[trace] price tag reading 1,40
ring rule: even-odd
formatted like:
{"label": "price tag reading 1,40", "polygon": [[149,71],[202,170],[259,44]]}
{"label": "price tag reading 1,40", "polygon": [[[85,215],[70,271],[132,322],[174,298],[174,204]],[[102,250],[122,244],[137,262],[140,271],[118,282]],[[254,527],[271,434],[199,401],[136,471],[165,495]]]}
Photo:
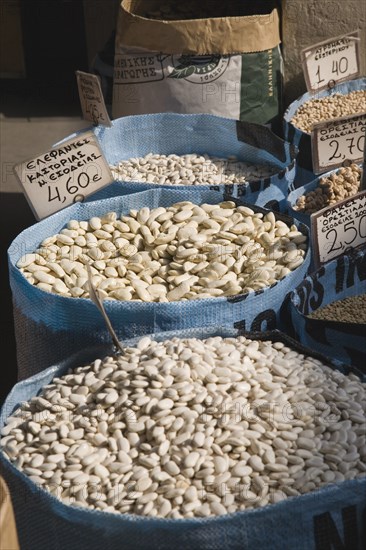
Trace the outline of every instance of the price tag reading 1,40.
{"label": "price tag reading 1,40", "polygon": [[67,141],[34,159],[23,162],[15,166],[14,170],[22,186],[27,199],[37,219],[42,219],[66,207],[75,202],[79,202],[112,182],[113,178],[108,163],[104,157],[93,132],[85,132],[77,137]]}
{"label": "price tag reading 1,40", "polygon": [[366,123],[366,113],[358,115],[353,115],[314,125],[311,134],[313,166],[314,173],[320,174],[337,167],[347,164],[347,161],[354,162],[361,162],[363,157]]}
{"label": "price tag reading 1,40", "polygon": [[336,84],[343,81],[356,78],[359,74],[359,32],[355,31],[348,34],[319,43],[302,50],[302,61],[304,74],[308,92],[315,92],[327,88],[331,88]]}
{"label": "price tag reading 1,40", "polygon": [[341,202],[331,207],[327,208],[315,213],[311,217],[311,228],[315,263],[319,265],[335,258],[343,254],[348,250],[366,243],[366,191],[362,191],[356,195]]}

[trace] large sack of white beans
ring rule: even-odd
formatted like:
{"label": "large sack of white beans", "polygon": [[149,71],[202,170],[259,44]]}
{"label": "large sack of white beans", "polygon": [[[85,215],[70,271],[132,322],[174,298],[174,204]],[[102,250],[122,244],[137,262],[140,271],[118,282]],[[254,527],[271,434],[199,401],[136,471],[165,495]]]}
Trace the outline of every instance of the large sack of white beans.
{"label": "large sack of white beans", "polygon": [[366,540],[364,516],[366,484],[364,415],[366,411],[366,385],[358,372],[337,362],[337,367],[279,333],[238,335],[236,330],[213,328],[158,334],[124,343],[123,353],[116,356],[110,348],[91,348],[16,385],[6,400],[1,415],[0,465],[13,496],[21,549],[54,549],[166,550],[267,548],[269,539],[271,550],[348,548],[362,550]]}
{"label": "large sack of white beans", "polygon": [[125,117],[113,121],[111,128],[99,127],[93,129],[96,135],[114,176],[120,183],[110,185],[89,198],[92,200],[154,188],[158,186],[186,190],[187,198],[193,199],[196,187],[201,190],[216,190],[230,197],[241,197],[247,202],[270,208],[284,209],[289,187],[292,185],[295,175],[296,147],[283,141],[268,128],[257,124],[237,122],[229,119],[206,114],[190,115],[182,115],[171,113]]}
{"label": "large sack of white beans", "polygon": [[127,338],[152,332],[214,325],[239,326],[248,330],[279,328],[281,308],[290,291],[300,283],[307,271],[311,257],[307,227],[284,215],[244,203],[239,199],[220,202],[220,194],[214,191],[201,191],[199,200],[190,203],[185,192],[159,188],[130,195],[74,205],[26,229],[13,242],[9,250],[10,283],[12,287],[19,377],[23,378],[40,371],[83,347],[108,340],[109,336],[100,313],[90,299],[86,263],[91,266],[92,278],[119,338]]}
{"label": "large sack of white beans", "polygon": [[291,295],[290,308],[291,320],[295,338],[305,345],[330,357],[337,358],[344,363],[356,365],[366,373],[366,248],[362,247],[343,255],[328,263],[309,275],[296,288]]}
{"label": "large sack of white beans", "polygon": [[306,93],[289,105],[284,116],[284,139],[297,146],[299,150],[297,158],[297,169],[294,183],[297,188],[317,178],[313,171],[311,145],[311,128],[313,124],[336,118],[353,114],[358,114],[366,111],[366,77],[341,83],[329,90],[323,90],[314,95]]}
{"label": "large sack of white beans", "polygon": [[282,86],[282,60],[280,49],[279,17],[275,1],[257,1],[254,6],[247,2],[235,1],[226,4],[220,0],[208,0],[183,2],[150,0],[123,0],[120,6],[115,45],[113,94],[112,114],[114,119],[128,115],[166,112],[189,113],[207,113],[264,124],[277,122],[282,114],[281,98]]}

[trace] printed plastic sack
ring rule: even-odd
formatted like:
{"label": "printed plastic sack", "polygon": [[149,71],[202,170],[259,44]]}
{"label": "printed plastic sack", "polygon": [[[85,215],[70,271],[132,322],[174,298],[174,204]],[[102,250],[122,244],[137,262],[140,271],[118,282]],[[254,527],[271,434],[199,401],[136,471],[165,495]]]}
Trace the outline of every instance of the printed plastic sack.
{"label": "printed plastic sack", "polygon": [[[109,548],[107,550],[171,550],[175,548],[182,550],[222,550],[265,549],[270,538],[270,550],[291,550],[295,548],[310,550],[331,549],[336,542],[338,548],[362,550],[366,535],[366,526],[364,521],[366,478],[337,483],[305,495],[289,498],[283,501],[260,508],[212,518],[167,519],[147,518],[126,514],[117,514],[72,507],[62,503],[52,495],[36,485],[24,474],[19,471],[0,453],[0,465],[14,498],[15,510],[22,550],[66,548],[70,550]],[[9,395],[1,412],[0,430],[7,418],[19,404],[33,397],[55,376],[63,374],[70,368],[76,367],[112,352],[109,347],[85,350],[63,362],[17,384]],[[230,329],[213,327],[173,333],[153,334],[154,338],[162,340],[176,336],[204,338],[217,335],[234,338],[239,333]],[[280,341],[306,355],[313,355],[309,350],[304,350],[280,333],[259,334],[258,338]],[[338,368],[347,374],[349,370],[338,363]],[[136,340],[125,343],[132,346]]]}
{"label": "printed plastic sack", "polygon": [[360,324],[312,319],[306,316],[317,309],[335,301],[348,297],[366,293],[366,247],[349,252],[326,264],[306,277],[291,294],[290,307],[290,314],[295,338],[306,346],[327,356],[338,359],[346,364],[357,366],[366,373],[366,324]]}
{"label": "printed plastic sack", "polygon": [[[206,0],[187,2],[166,1],[164,7],[159,0],[123,0],[119,12],[115,48],[113,102],[112,108],[113,118],[129,115],[165,112],[190,113],[210,113],[234,119],[265,124],[275,120],[281,114],[282,62],[280,50],[279,16],[274,1],[255,2],[254,7],[247,2],[235,2],[225,3],[220,0]],[[169,13],[158,15],[164,8],[170,9]]]}
{"label": "printed plastic sack", "polygon": [[[216,190],[228,197],[241,197],[247,202],[269,208],[284,209],[288,191],[295,176],[295,160],[297,151],[295,147],[285,142],[264,126],[250,123],[243,123],[211,115],[183,115],[167,113],[163,114],[124,117],[114,121],[111,128],[99,126],[94,131],[109,165],[116,165],[119,161],[144,156],[152,152],[166,155],[173,154],[181,155],[191,153],[204,154],[224,158],[234,155],[240,160],[259,165],[271,165],[277,167],[277,173],[273,176],[241,184],[227,185],[162,185],[145,183],[136,181],[115,183],[90,196],[88,200],[93,200],[160,187],[184,190],[192,200],[198,187],[198,193],[208,190]],[[209,179],[210,175],[208,167],[203,166],[203,175]]]}
{"label": "printed plastic sack", "polygon": [[298,147],[299,151],[297,158],[297,166],[295,179],[293,188],[301,186],[314,180],[317,176],[313,171],[311,145],[311,135],[294,126],[291,121],[295,114],[302,104],[311,99],[317,99],[329,96],[337,93],[346,94],[356,90],[362,90],[366,89],[366,78],[361,78],[355,80],[347,81],[339,84],[330,90],[323,90],[315,94],[306,93],[289,105],[284,115],[284,139]]}
{"label": "printed plastic sack", "polygon": [[[62,360],[71,353],[99,342],[110,340],[100,313],[94,304],[88,299],[69,298],[46,292],[30,284],[16,266],[17,261],[26,253],[34,251],[45,238],[59,232],[70,219],[85,220],[113,211],[126,214],[133,208],[167,206],[190,198],[186,192],[163,189],[156,189],[126,196],[85,203],[78,203],[26,229],[14,240],[9,250],[10,283],[12,288],[19,378],[24,378]],[[202,326],[223,325],[233,326],[235,322],[248,330],[260,330],[280,327],[280,312],[282,304],[288,294],[304,277],[310,262],[310,246],[302,265],[276,284],[261,290],[229,298],[218,298],[164,303],[106,300],[105,307],[119,338],[123,339],[158,331],[177,330]],[[194,202],[217,204],[224,198],[218,192],[202,191]],[[292,222],[290,218],[276,213],[277,218]],[[267,211],[251,205],[252,210],[263,212]],[[308,231],[304,225],[299,228],[306,235]]]}

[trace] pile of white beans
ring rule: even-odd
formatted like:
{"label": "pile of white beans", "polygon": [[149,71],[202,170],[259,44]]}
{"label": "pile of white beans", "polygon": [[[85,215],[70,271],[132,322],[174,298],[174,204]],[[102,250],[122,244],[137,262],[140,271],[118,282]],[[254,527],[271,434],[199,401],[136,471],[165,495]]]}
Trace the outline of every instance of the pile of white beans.
{"label": "pile of white beans", "polygon": [[354,374],[346,376],[277,342],[251,340],[244,337],[232,338],[212,337],[205,340],[176,338],[159,343],[144,336],[135,347],[125,349],[124,355],[99,360],[54,379],[36,396],[21,405],[8,419],[2,431],[1,449],[12,463],[32,480],[67,504],[112,512],[171,518],[207,517],[260,507],[312,491],[335,482],[363,477],[366,473],[366,438],[365,433],[366,387]]}
{"label": "pile of white beans", "polygon": [[144,157],[121,161],[115,166],[111,166],[113,176],[116,180],[144,182],[155,184],[184,185],[211,185],[244,183],[255,180],[272,176],[281,170],[277,167],[266,165],[257,165],[239,160],[234,156],[227,158],[210,157],[209,155],[188,154],[180,156],[175,154],[163,155],[150,153]]}
{"label": "pile of white beans", "polygon": [[71,220],[59,234],[46,238],[35,252],[26,254],[16,263],[30,283],[45,291],[67,296],[87,298],[89,294],[89,285],[86,264],[91,264],[92,280],[101,297],[116,300],[137,300],[147,302],[165,302],[237,295],[267,287],[284,278],[303,263],[307,248],[307,237],[299,231],[295,225],[288,226],[271,212],[266,214],[257,213],[245,206],[237,206],[231,200],[217,204],[203,204],[199,206],[189,202],[179,202],[167,208],[160,207],[152,209],[145,207],[120,217],[114,212],[85,221]]}

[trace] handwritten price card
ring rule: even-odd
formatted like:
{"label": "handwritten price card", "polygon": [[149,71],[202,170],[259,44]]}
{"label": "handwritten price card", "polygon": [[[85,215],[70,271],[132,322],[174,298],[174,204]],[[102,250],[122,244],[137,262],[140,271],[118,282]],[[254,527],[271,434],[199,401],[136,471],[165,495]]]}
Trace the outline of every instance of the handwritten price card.
{"label": "handwritten price card", "polygon": [[22,186],[29,204],[38,220],[42,219],[76,202],[80,201],[114,181],[108,163],[104,157],[93,132],[86,132],[41,155],[34,159],[18,164],[14,170]]}
{"label": "handwritten price card", "polygon": [[329,261],[343,254],[348,250],[366,243],[366,190],[335,205],[312,215],[311,220],[312,237],[315,260],[318,265]]}
{"label": "handwritten price card", "polygon": [[320,174],[345,164],[346,161],[353,162],[361,162],[363,157],[366,126],[366,112],[359,115],[344,117],[327,122],[314,125],[311,134],[313,165],[314,173]]}
{"label": "handwritten price card", "polygon": [[328,88],[332,88],[335,84],[358,77],[360,72],[359,53],[359,34],[357,30],[348,34],[322,42],[302,50],[302,60],[305,79],[308,91],[313,92]]}
{"label": "handwritten price card", "polygon": [[76,71],[77,82],[78,86],[80,101],[84,119],[87,120],[92,121],[94,125],[101,124],[110,127],[111,123],[105,103],[99,79],[96,75],[80,71]]}

